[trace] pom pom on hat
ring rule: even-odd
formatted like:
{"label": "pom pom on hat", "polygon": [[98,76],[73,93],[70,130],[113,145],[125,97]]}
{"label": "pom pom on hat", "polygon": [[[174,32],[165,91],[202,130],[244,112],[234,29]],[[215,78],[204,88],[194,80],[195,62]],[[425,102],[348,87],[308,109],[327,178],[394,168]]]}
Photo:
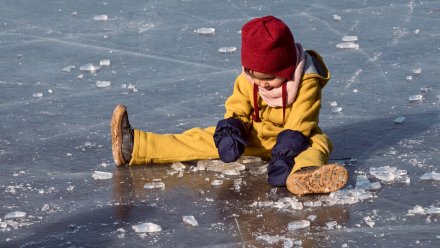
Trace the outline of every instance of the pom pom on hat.
{"label": "pom pom on hat", "polygon": [[295,40],[288,26],[279,19],[272,16],[264,16],[264,17],[252,19],[242,27],[242,40],[241,59],[243,67],[252,70],[259,72],[278,76],[290,80],[292,80],[296,65],[297,59]]}

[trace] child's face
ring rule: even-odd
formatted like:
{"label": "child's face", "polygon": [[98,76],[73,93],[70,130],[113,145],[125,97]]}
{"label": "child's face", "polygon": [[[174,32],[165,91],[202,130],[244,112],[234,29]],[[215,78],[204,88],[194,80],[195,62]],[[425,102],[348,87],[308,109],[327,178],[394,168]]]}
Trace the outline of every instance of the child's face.
{"label": "child's face", "polygon": [[246,73],[251,82],[267,90],[272,90],[272,89],[281,87],[284,82],[286,81],[284,78],[278,77],[274,75],[267,74],[245,69],[245,73]]}

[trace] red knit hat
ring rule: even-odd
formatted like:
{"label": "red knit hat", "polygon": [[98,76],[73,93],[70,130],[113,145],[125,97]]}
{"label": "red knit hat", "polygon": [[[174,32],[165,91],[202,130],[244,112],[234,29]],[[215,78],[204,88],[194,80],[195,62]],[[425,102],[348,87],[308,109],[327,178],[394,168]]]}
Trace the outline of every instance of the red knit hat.
{"label": "red knit hat", "polygon": [[278,76],[288,80],[292,80],[296,65],[297,58],[296,49],[294,38],[288,26],[279,19],[272,16],[265,16],[263,17],[254,19],[245,24],[242,29],[242,40],[241,59],[243,67],[252,70],[259,72]]}

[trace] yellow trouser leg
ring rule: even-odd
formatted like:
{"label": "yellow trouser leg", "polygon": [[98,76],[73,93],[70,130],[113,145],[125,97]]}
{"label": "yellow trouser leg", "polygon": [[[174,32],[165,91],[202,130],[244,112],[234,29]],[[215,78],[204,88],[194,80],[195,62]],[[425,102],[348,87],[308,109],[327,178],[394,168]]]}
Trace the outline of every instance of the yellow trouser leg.
{"label": "yellow trouser leg", "polygon": [[[204,129],[200,128],[193,128],[180,134],[157,134],[134,129],[134,144],[132,158],[129,165],[137,165],[153,163],[171,163],[181,161],[185,161],[209,159],[219,159],[218,151],[214,144],[213,135],[215,131],[215,127],[209,127]],[[255,130],[251,130],[248,137],[249,142],[249,146],[245,148],[244,155],[262,157],[268,158],[272,147],[264,148],[256,134]]]}
{"label": "yellow trouser leg", "polygon": [[205,129],[195,128],[188,130],[181,134],[157,134],[149,132],[145,132],[137,129],[134,130],[134,144],[132,158],[129,165],[137,165],[153,163],[170,163],[180,161],[184,161],[219,158],[218,153],[214,143],[213,136],[216,127],[210,127]]}

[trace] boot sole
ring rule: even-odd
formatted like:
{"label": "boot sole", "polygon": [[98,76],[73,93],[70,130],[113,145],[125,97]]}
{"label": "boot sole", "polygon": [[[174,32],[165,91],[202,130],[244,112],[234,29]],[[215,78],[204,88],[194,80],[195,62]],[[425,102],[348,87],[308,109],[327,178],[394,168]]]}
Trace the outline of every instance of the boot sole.
{"label": "boot sole", "polygon": [[124,105],[118,104],[115,108],[112,117],[111,123],[112,143],[112,152],[115,163],[119,166],[123,165],[127,163],[128,162],[123,159],[122,152],[121,148],[122,144],[122,135],[121,124],[123,116],[126,111],[126,107]]}
{"label": "boot sole", "polygon": [[336,191],[340,189],[347,183],[348,179],[348,172],[342,165],[336,164],[327,164],[329,165],[324,165],[317,168],[303,171],[300,171],[290,174],[288,178],[286,183],[288,190],[294,194],[300,195],[322,193],[327,193]]}

